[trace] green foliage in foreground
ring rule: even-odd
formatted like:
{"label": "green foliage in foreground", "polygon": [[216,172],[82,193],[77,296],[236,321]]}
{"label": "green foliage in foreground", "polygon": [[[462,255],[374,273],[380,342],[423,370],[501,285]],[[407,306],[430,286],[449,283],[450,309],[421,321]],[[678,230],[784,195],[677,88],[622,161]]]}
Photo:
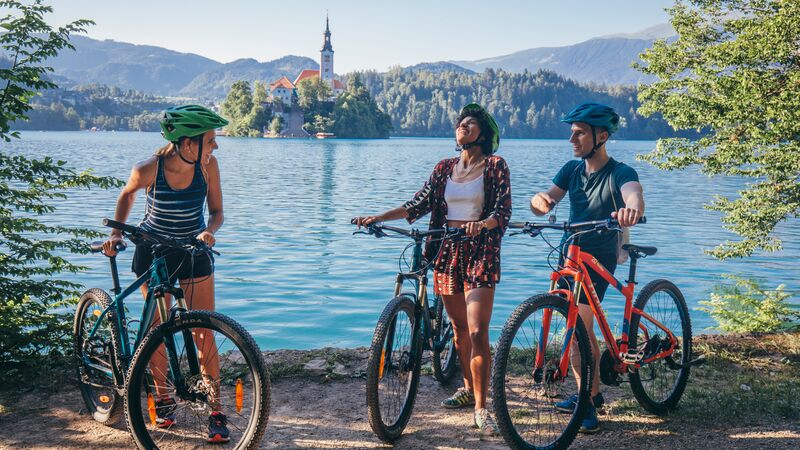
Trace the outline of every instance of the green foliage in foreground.
{"label": "green foliage in foreground", "polygon": [[[10,155],[0,146],[0,386],[11,387],[42,374],[43,367],[71,351],[71,314],[56,312],[73,303],[78,285],[58,278],[59,274],[77,272],[84,269],[69,262],[63,254],[88,252],[86,239],[100,235],[89,229],[49,224],[39,219],[55,211],[57,203],[67,198],[66,191],[81,188],[121,186],[120,182],[112,178],[95,176],[88,172],[78,172],[68,167],[64,161],[56,161],[49,157],[39,160],[29,159],[22,155]],[[7,82],[0,94],[0,138],[8,142],[19,134],[9,130],[9,123],[26,118],[31,99],[39,89],[53,89],[56,85],[41,78],[53,69],[42,65],[46,59],[71,46],[68,41],[70,33],[82,32],[89,21],[79,20],[54,31],[42,18],[53,10],[36,0],[31,6],[12,1],[0,1],[0,7],[11,11],[0,23],[6,33],[0,36],[0,47],[12,57],[14,64],[1,72]]]}
{"label": "green foliage in foreground", "polygon": [[655,151],[642,158],[662,169],[679,170],[695,165],[708,175],[730,175],[749,178],[753,181],[734,199],[718,196],[707,208],[723,212],[725,227],[739,235],[741,240],[724,242],[709,252],[719,259],[748,256],[758,249],[773,251],[781,249],[781,241],[772,233],[777,223],[800,216],[800,55],[800,3],[796,0],[687,0],[678,2],[669,11],[672,25],[680,37],[673,42],[658,41],[641,56],[645,64],[637,66],[643,73],[656,76],[659,80],[642,88],[638,96],[642,102],[640,112],[646,115],[660,113],[674,128],[703,130],[707,132],[700,140],[661,139]]}
{"label": "green foliage in foreground", "polygon": [[711,294],[711,299],[699,303],[705,307],[697,308],[707,313],[717,322],[720,330],[728,332],[776,332],[800,327],[800,311],[789,302],[791,294],[785,291],[785,285],[781,284],[774,290],[763,289],[757,281],[729,275],[724,276],[735,282],[731,285],[718,284]]}

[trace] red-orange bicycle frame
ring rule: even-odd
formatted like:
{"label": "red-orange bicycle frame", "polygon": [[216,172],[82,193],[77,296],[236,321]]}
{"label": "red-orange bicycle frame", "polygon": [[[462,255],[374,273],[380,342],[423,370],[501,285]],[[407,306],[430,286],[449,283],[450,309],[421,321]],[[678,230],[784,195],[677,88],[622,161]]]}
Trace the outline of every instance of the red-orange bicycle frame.
{"label": "red-orange bicycle frame", "polygon": [[[573,244],[568,246],[568,253],[562,268],[551,273],[551,294],[562,295],[568,299],[569,305],[565,340],[559,367],[558,379],[567,376],[572,338],[578,317],[578,300],[582,291],[586,291],[590,306],[600,328],[606,344],[615,362],[615,368],[620,373],[626,373],[630,367],[637,369],[643,364],[671,355],[678,344],[677,339],[669,329],[645,312],[632,306],[635,282],[630,278],[625,286],[618,280],[590,253],[582,251],[579,246]],[[629,330],[633,313],[648,320],[666,333],[670,341],[670,348],[635,363],[626,363],[621,356],[629,352]],[[591,280],[587,283],[588,273],[587,268],[593,269],[613,287],[625,296],[625,305],[621,339],[618,344],[608,324]],[[542,325],[534,369],[542,369],[544,365],[544,356],[553,309],[547,309],[543,311]],[[572,289],[557,288],[557,280],[571,276],[574,281]],[[639,327],[645,335],[639,342],[647,342],[650,337],[647,330],[639,320]]]}

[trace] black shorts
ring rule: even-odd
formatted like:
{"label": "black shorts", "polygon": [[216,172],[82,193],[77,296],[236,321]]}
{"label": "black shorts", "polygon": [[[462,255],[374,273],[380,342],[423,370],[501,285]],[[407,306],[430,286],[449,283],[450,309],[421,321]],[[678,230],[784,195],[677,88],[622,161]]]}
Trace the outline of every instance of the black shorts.
{"label": "black shorts", "polygon": [[[588,273],[599,300],[602,301],[609,285],[609,282],[591,268],[587,266]],[[613,275],[617,265],[617,258],[616,254],[604,254],[600,253],[596,254],[592,253],[600,264],[601,264]],[[560,278],[557,284],[558,288],[563,289],[568,289],[572,290],[572,285],[573,279],[571,278]],[[580,304],[589,305],[588,294],[582,288],[578,302]],[[563,264],[563,259],[559,262],[559,266]]]}
{"label": "black shorts", "polygon": [[[213,255],[209,253],[197,255],[193,257],[188,252],[177,249],[166,249],[166,257],[167,269],[171,284],[178,280],[207,277],[214,273],[214,262]],[[150,270],[153,259],[151,246],[147,242],[136,245],[132,263],[132,270],[138,277]]]}

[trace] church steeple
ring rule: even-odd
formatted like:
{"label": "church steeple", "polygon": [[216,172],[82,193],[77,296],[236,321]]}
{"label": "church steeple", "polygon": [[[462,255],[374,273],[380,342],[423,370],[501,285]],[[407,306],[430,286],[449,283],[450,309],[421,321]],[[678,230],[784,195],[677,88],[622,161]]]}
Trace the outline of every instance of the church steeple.
{"label": "church steeple", "polygon": [[330,41],[331,33],[329,27],[329,19],[326,13],[326,28],[324,33],[324,37],[323,48],[320,50],[323,52],[328,51],[333,52],[332,46]]}
{"label": "church steeple", "polygon": [[329,27],[329,19],[326,13],[326,28],[324,34],[324,39],[323,46],[320,52],[320,79],[326,82],[333,90],[334,86],[334,73],[333,60],[334,52],[330,41],[331,33]]}

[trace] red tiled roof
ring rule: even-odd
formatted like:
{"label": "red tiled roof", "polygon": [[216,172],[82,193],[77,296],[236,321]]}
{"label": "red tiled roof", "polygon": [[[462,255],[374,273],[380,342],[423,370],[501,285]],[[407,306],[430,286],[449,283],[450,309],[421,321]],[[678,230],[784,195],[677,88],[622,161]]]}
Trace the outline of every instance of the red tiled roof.
{"label": "red tiled roof", "polygon": [[282,87],[288,89],[294,89],[294,85],[291,82],[287,77],[284,76],[282,77],[276,81],[270,84],[270,89],[271,91]]}
{"label": "red tiled roof", "polygon": [[302,80],[309,78],[319,77],[319,70],[311,70],[307,69],[302,71],[294,81],[294,85],[296,85]]}
{"label": "red tiled roof", "polygon": [[334,79],[334,89],[345,89],[345,86],[338,80]]}

